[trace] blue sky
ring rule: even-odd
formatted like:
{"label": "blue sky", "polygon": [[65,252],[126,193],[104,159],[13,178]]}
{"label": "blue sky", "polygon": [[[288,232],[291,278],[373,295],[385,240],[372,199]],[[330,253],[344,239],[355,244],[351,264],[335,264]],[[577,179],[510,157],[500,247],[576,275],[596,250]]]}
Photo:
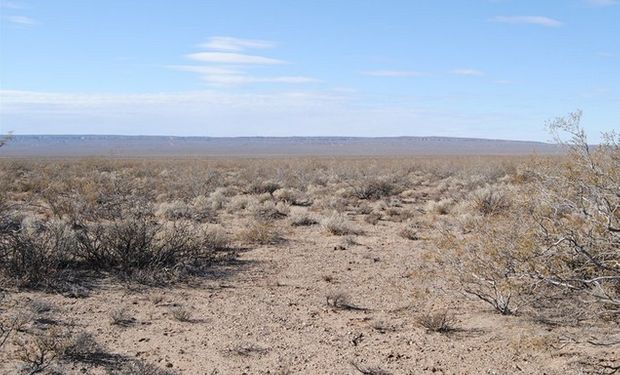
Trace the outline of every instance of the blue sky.
{"label": "blue sky", "polygon": [[225,0],[148,0],[0,0],[0,132],[13,131],[18,134],[143,134],[233,136],[343,135],[372,136],[429,135],[538,140],[549,140],[544,128],[545,120],[580,108],[584,110],[584,125],[594,141],[605,130],[617,129],[620,110],[620,0],[464,0],[458,1],[334,0]]}

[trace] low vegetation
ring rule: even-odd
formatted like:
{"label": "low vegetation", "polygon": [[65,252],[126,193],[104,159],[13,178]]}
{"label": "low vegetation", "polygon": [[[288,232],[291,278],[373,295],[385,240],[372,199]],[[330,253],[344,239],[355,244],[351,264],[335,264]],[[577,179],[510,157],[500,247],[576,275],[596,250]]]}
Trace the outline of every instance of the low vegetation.
{"label": "low vegetation", "polygon": [[[395,329],[447,333],[454,339],[475,331],[463,316],[484,313],[497,319],[521,319],[582,332],[601,326],[616,333],[620,318],[620,136],[607,133],[596,147],[590,145],[580,124],[580,112],[549,122],[549,128],[565,148],[567,155],[493,158],[397,158],[372,161],[347,159],[197,160],[0,160],[0,359],[9,356],[26,373],[51,373],[72,362],[118,374],[174,374],[144,361],[113,353],[98,343],[94,332],[77,332],[69,321],[63,321],[62,304],[49,302],[58,293],[97,312],[111,332],[127,332],[148,326],[151,318],[185,329],[202,325],[196,314],[215,326],[222,316],[208,316],[199,311],[213,301],[222,300],[235,282],[225,278],[247,264],[254,266],[248,286],[269,290],[266,310],[280,324],[293,326],[286,316],[272,309],[285,303],[291,314],[302,314],[303,330],[325,323],[328,316],[341,316],[347,324],[347,343],[366,345],[368,335],[392,335]],[[142,299],[106,306],[88,302],[108,291],[100,285],[126,288],[127,295],[140,295],[147,288],[173,287],[190,288],[210,281],[204,300],[174,302],[167,289],[151,291]],[[255,358],[271,355],[272,350],[235,350],[238,356]],[[386,262],[394,248],[403,249],[408,261]],[[303,260],[298,272],[274,281],[296,260]],[[354,368],[363,373],[385,373],[379,368],[356,362]],[[231,302],[235,324],[246,324],[236,314],[244,309],[238,301]],[[276,254],[268,261],[256,260],[255,249]],[[390,300],[381,288],[397,287],[399,300]],[[597,348],[612,347],[616,338],[595,340]],[[376,293],[372,298],[358,293],[356,289],[373,286]],[[295,295],[286,301],[276,293],[290,288]],[[317,282],[318,291],[300,281],[306,276]],[[434,308],[415,310],[424,300],[432,300]],[[302,242],[309,247],[301,255],[293,250]],[[145,316],[140,308],[147,302],[152,315]],[[352,304],[349,291],[364,307]],[[326,323],[325,332],[339,328]],[[324,287],[339,289],[325,295]],[[386,282],[388,272],[399,274]],[[348,261],[332,264],[332,257]],[[613,368],[617,362],[606,361],[604,365]],[[38,298],[21,297],[40,292]],[[363,276],[356,271],[366,266]]]}

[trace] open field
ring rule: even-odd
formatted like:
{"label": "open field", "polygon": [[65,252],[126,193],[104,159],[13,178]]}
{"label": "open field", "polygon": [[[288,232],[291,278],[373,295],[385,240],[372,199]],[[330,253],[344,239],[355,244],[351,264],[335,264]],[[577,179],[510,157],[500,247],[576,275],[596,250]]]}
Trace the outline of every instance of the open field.
{"label": "open field", "polygon": [[[187,374],[602,374],[618,372],[620,352],[618,261],[618,147],[600,148],[589,156],[598,175],[575,154],[568,157],[448,157],[321,158],[206,160],[139,160],[79,159],[49,161],[4,159],[0,162],[1,216],[0,244],[2,285],[0,347],[0,373]],[[578,190],[579,201],[608,200],[610,211],[601,206],[572,206]]]}

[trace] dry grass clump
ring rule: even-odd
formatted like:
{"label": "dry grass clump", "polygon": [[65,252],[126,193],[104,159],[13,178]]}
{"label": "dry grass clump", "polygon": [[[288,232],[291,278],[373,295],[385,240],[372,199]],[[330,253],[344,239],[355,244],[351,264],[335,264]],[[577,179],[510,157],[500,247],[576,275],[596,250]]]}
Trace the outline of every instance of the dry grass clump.
{"label": "dry grass clump", "polygon": [[192,319],[192,314],[190,310],[186,308],[182,307],[176,307],[172,309],[171,310],[171,314],[174,319],[180,322],[190,322]]}
{"label": "dry grass clump", "polygon": [[280,184],[274,181],[271,181],[255,181],[248,186],[247,191],[249,193],[258,195],[267,193],[267,194],[271,195],[277,190],[281,188]]}
{"label": "dry grass clump", "polygon": [[455,202],[450,198],[446,198],[438,201],[429,201],[426,206],[426,210],[435,214],[441,215],[445,215],[449,214],[451,209]]}
{"label": "dry grass clump", "polygon": [[135,320],[127,309],[123,307],[114,309],[110,313],[110,323],[117,326],[126,327],[132,325],[135,321]]}
{"label": "dry grass clump", "polygon": [[243,230],[239,232],[237,237],[241,242],[249,244],[268,245],[272,245],[280,243],[284,241],[284,238],[273,223],[255,220],[248,223]]}
{"label": "dry grass clump", "polygon": [[321,225],[331,234],[340,236],[347,235],[358,235],[363,234],[363,231],[359,228],[353,225],[343,214],[334,213],[333,214],[321,220]]}
{"label": "dry grass clump", "polygon": [[419,225],[416,223],[410,221],[399,231],[399,235],[404,238],[410,240],[415,241],[420,239],[419,232]]}
{"label": "dry grass clump", "polygon": [[487,186],[476,191],[472,195],[472,202],[474,209],[484,215],[494,215],[502,213],[510,207],[511,203],[507,193],[498,189]]}
{"label": "dry grass clump", "polygon": [[317,219],[313,215],[307,211],[302,209],[303,210],[292,210],[289,217],[290,222],[292,226],[309,226],[314,225],[319,223]]}
{"label": "dry grass clump", "polygon": [[334,308],[345,309],[351,306],[350,297],[348,294],[341,292],[335,292],[329,293],[326,297],[326,301],[327,305]]}
{"label": "dry grass clump", "polygon": [[283,218],[287,216],[290,211],[290,207],[285,204],[281,203],[275,203],[270,200],[260,203],[255,203],[248,207],[253,217],[257,220],[275,220]]}
{"label": "dry grass clump", "polygon": [[299,190],[295,189],[284,188],[276,190],[273,194],[274,199],[280,202],[284,203],[288,205],[301,206],[308,206],[312,204],[311,199],[305,194]]}
{"label": "dry grass clump", "polygon": [[428,330],[427,331],[444,333],[452,331],[455,329],[454,327],[457,321],[455,316],[446,309],[443,309],[438,311],[433,311],[425,313],[419,316],[417,320],[420,325]]}
{"label": "dry grass clump", "polygon": [[383,217],[381,213],[377,212],[372,212],[364,216],[364,221],[369,224],[374,225],[378,224],[378,223],[382,218]]}

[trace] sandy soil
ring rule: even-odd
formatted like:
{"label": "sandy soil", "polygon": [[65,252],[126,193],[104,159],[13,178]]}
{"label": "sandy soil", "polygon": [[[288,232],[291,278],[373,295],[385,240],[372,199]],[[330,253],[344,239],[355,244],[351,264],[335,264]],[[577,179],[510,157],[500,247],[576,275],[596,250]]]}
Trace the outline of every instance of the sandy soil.
{"label": "sandy soil", "polygon": [[[16,309],[34,299],[52,302],[56,307],[51,324],[72,324],[76,330],[89,332],[112,353],[128,358],[136,358],[186,374],[431,374],[532,374],[605,373],[581,362],[606,363],[620,356],[618,346],[597,346],[586,343],[583,329],[542,325],[524,317],[499,315],[477,302],[444,292],[442,281],[428,276],[423,269],[423,254],[434,249],[429,240],[410,241],[397,235],[402,223],[383,221],[374,226],[363,222],[359,216],[351,218],[366,231],[349,243],[340,237],[327,234],[320,226],[289,228],[286,243],[243,250],[235,262],[222,267],[208,280],[201,280],[197,285],[168,288],[140,288],[104,283],[87,298],[79,299],[41,293],[18,293],[9,295],[8,300]],[[434,306],[450,307],[457,317],[454,331],[446,333],[429,332],[418,324],[417,317]],[[325,299],[331,292],[348,294],[353,309],[333,308]],[[104,373],[104,367],[80,363],[66,365],[65,371],[77,373]],[[132,320],[125,327],[111,324],[111,313],[124,306]],[[11,357],[10,345],[5,351],[0,373],[15,373],[17,364]],[[190,321],[181,322],[173,318],[172,310],[180,306],[191,311]],[[422,239],[433,236],[433,223],[420,230]],[[588,332],[599,337],[604,327],[590,328]]]}

